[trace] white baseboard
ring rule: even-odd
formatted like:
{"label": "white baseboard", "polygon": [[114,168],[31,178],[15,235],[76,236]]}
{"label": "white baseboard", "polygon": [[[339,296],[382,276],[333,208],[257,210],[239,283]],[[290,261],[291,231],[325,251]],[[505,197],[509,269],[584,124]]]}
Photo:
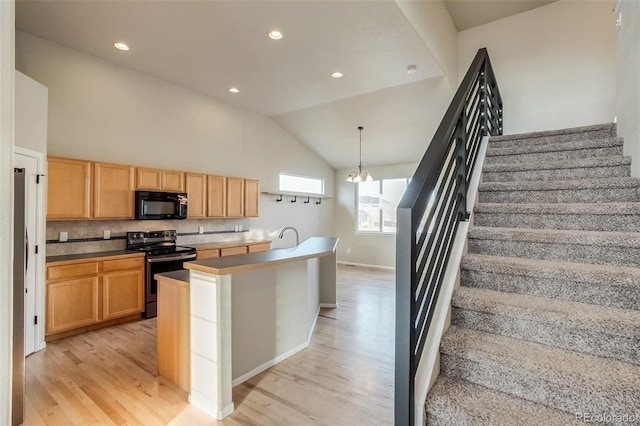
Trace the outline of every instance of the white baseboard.
{"label": "white baseboard", "polygon": [[289,357],[306,348],[310,345],[308,340],[300,345],[278,356],[277,357],[262,364],[253,369],[237,378],[232,381],[232,388],[248,380],[256,375],[277,364],[283,361]]}
{"label": "white baseboard", "polygon": [[369,264],[360,263],[344,261],[337,261],[338,264],[340,264],[348,266],[356,266],[372,268],[376,269],[391,270],[395,270],[396,268],[394,267]]}
{"label": "white baseboard", "polygon": [[336,303],[320,303],[319,306],[321,308],[338,308],[338,304]]}
{"label": "white baseboard", "polygon": [[217,419],[220,420],[232,413],[234,410],[234,406],[233,402],[227,406],[221,409],[211,409],[216,406],[215,401],[199,393],[192,390],[188,397],[188,402],[208,415]]}

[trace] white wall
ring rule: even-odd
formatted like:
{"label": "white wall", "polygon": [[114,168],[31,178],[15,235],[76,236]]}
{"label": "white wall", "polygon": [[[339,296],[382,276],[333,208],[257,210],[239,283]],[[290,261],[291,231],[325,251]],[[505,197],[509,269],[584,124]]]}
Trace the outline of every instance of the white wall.
{"label": "white wall", "polygon": [[632,176],[640,176],[640,46],[640,3],[636,0],[621,0],[618,11],[622,14],[622,26],[617,34],[617,94],[616,113],[618,118],[617,135],[624,138],[624,151],[626,155],[632,156]]}
{"label": "white wall", "polygon": [[20,72],[16,70],[15,75],[15,145],[24,148],[38,152],[46,155],[47,151],[47,127],[48,89],[43,85]]}
{"label": "white wall", "polygon": [[612,24],[611,1],[572,1],[562,0],[530,11],[458,33],[458,73],[461,80],[478,48],[487,47],[496,73],[504,104],[504,133],[508,134],[612,122],[615,114],[615,83],[616,73],[615,28]]}
{"label": "white wall", "polygon": [[[340,239],[337,251],[338,262],[352,263],[385,267],[395,267],[395,235],[356,233],[357,214],[356,201],[357,184],[346,182],[345,178],[352,169],[344,169],[335,171],[336,190],[335,211],[335,224],[336,234]],[[417,163],[370,167],[364,167],[371,173],[375,180],[411,177],[415,171]]]}
{"label": "white wall", "polygon": [[448,81],[453,96],[458,85],[457,56],[457,30],[445,5],[442,0],[418,1],[395,0],[399,7],[439,64]]}
{"label": "white wall", "polygon": [[[331,167],[292,137],[272,120],[181,87],[85,54],[22,32],[16,32],[16,68],[49,88],[48,154],[61,156],[260,179],[262,190],[275,190],[278,186],[279,171],[324,178],[330,196],[333,189],[333,171]],[[304,237],[333,234],[333,215],[330,203],[301,211],[299,206],[294,207],[273,203],[261,196],[261,218],[251,221],[251,228],[258,233],[272,235],[283,226],[292,225],[302,229]]]}
{"label": "white wall", "polygon": [[0,269],[0,424],[10,424],[11,414],[11,405],[10,392],[11,388],[12,338],[12,298],[13,276],[12,272],[13,246],[13,187],[14,99],[14,1],[0,1],[0,94],[0,161],[0,236],[0,259],[3,259],[3,265]]}

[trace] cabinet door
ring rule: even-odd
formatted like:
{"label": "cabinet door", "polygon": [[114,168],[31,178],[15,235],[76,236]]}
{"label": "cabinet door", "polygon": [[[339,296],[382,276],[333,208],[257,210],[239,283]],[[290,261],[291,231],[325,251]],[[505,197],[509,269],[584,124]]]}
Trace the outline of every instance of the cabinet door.
{"label": "cabinet door", "polygon": [[134,168],[130,166],[102,163],[95,163],[94,170],[94,218],[114,219],[118,218],[129,219],[133,219],[133,199],[134,177]]}
{"label": "cabinet door", "polygon": [[227,178],[219,176],[208,176],[208,186],[207,191],[208,195],[207,200],[207,216],[212,217],[226,217],[226,180]]}
{"label": "cabinet door", "polygon": [[245,193],[244,202],[244,217],[258,217],[259,215],[258,207],[259,203],[259,180],[245,179],[244,182],[244,189]]}
{"label": "cabinet door", "polygon": [[188,199],[188,218],[199,218],[206,217],[207,197],[207,176],[203,174],[196,174],[186,173],[186,191]]}
{"label": "cabinet door", "polygon": [[46,334],[49,334],[89,325],[94,324],[98,322],[98,277],[89,277],[80,279],[68,280],[57,282],[47,283],[46,326]]}
{"label": "cabinet door", "polygon": [[173,171],[163,170],[162,173],[162,190],[167,191],[184,192],[185,188],[184,181],[184,172]]}
{"label": "cabinet door", "polygon": [[103,289],[102,293],[103,313],[103,320],[108,320],[124,316],[141,312],[144,310],[144,275],[142,269],[105,274],[103,276]]}
{"label": "cabinet door", "polygon": [[47,176],[48,181],[47,194],[47,220],[82,219],[87,219],[91,217],[92,207],[91,162],[53,157],[48,157],[47,163],[48,167]]}
{"label": "cabinet door", "polygon": [[157,169],[153,169],[137,167],[136,169],[136,182],[135,186],[137,190],[161,190],[162,186],[162,171]]}
{"label": "cabinet door", "polygon": [[244,179],[227,177],[227,217],[240,217],[244,216]]}

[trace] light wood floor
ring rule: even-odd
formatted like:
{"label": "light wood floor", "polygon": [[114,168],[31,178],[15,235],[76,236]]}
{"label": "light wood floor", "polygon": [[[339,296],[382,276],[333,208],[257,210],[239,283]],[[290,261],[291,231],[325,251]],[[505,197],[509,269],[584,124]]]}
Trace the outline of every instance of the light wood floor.
{"label": "light wood floor", "polygon": [[236,411],[222,421],[216,421],[188,404],[186,393],[157,375],[155,320],[146,320],[112,327],[49,343],[46,349],[27,357],[26,412],[26,425],[142,424],[147,425],[387,425],[393,424],[394,332],[394,273],[358,267],[338,266],[338,309],[322,309],[310,347],[233,389],[233,395]]}

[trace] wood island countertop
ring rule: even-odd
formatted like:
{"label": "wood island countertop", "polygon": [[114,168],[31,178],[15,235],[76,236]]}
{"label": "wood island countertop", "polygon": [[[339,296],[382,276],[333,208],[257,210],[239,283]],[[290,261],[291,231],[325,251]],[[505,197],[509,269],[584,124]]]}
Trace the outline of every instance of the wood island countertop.
{"label": "wood island countertop", "polygon": [[198,261],[185,262],[184,267],[188,269],[215,275],[226,275],[234,273],[258,269],[285,263],[325,256],[334,253],[339,239],[335,237],[311,237],[294,248],[274,249],[268,251],[223,257],[206,259]]}

